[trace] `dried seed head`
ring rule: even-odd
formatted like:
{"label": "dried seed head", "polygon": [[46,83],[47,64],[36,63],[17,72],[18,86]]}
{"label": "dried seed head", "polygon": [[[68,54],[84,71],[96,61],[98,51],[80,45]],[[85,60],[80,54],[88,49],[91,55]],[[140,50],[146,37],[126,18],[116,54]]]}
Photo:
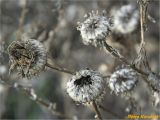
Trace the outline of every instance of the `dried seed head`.
{"label": "dried seed head", "polygon": [[10,70],[16,68],[18,72],[23,76],[21,77],[29,77],[37,74],[45,68],[46,60],[47,60],[46,56],[46,52],[43,46],[39,41],[32,39],[26,39],[28,40],[16,41],[13,42],[9,45],[8,50],[10,61],[10,65],[11,63]]}
{"label": "dried seed head", "polygon": [[114,32],[118,34],[118,33],[121,34],[127,34],[132,32],[135,31],[138,25],[139,21],[139,12],[137,8],[136,7],[136,6],[129,4],[131,5],[125,5],[123,6],[119,9],[117,9],[113,8],[111,12],[112,17],[113,15],[113,20],[114,24],[112,30]]}
{"label": "dried seed head", "polygon": [[137,75],[135,71],[129,68],[124,68],[119,70],[118,70],[114,72],[111,76],[109,80],[109,88],[114,92],[117,94],[124,93],[129,91],[133,89],[137,82]]}
{"label": "dried seed head", "polygon": [[106,83],[104,79],[102,77],[100,73],[92,70],[87,70],[88,69],[84,70],[80,70],[79,72],[76,72],[76,75],[72,76],[72,77],[67,83],[67,92],[71,98],[75,101],[85,104],[90,104],[93,100],[97,102],[99,102],[102,98],[104,96]]}
{"label": "dried seed head", "polygon": [[111,18],[107,18],[104,14],[104,13],[103,11],[102,15],[98,14],[98,12],[96,12],[92,11],[92,12],[85,15],[85,19],[86,18],[84,22],[80,23],[78,23],[78,27],[77,28],[81,33],[81,34],[83,41],[84,44],[87,45],[91,44],[97,47],[97,46],[102,44],[100,43],[105,40],[105,38],[109,35],[112,24],[112,22]]}

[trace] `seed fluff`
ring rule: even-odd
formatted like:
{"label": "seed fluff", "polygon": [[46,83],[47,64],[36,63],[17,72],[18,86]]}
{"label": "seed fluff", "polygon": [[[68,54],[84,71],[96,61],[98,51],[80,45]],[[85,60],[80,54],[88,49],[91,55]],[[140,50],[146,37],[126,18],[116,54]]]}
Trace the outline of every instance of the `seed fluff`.
{"label": "seed fluff", "polygon": [[10,71],[14,69],[15,68],[22,77],[29,77],[33,75],[37,75],[40,72],[45,68],[46,60],[47,62],[46,52],[43,46],[39,41],[32,39],[26,39],[24,40],[18,41],[14,41],[9,45],[8,50],[10,61]]}
{"label": "seed fluff", "polygon": [[123,68],[121,69],[120,69],[114,72],[111,76],[108,83],[109,84],[109,88],[114,92],[117,94],[124,93],[132,90],[136,84],[138,80],[137,77],[137,75],[135,71],[129,68]]}
{"label": "seed fluff", "polygon": [[128,34],[136,30],[137,27],[139,22],[139,12],[137,8],[135,8],[137,7],[131,4],[128,5],[125,5],[119,8],[120,9],[113,8],[111,11],[111,15],[113,16],[113,20],[114,24],[112,28],[112,31],[118,34],[118,33],[123,34]]}
{"label": "seed fluff", "polygon": [[100,73],[92,70],[84,69],[86,70],[81,70],[74,75],[67,83],[67,92],[71,98],[75,101],[85,104],[90,104],[93,100],[97,102],[98,102],[103,98],[105,91],[106,82],[105,81],[102,77]]}
{"label": "seed fluff", "polygon": [[97,46],[101,45],[102,41],[105,41],[105,38],[110,34],[112,23],[112,19],[105,16],[105,12],[104,10],[102,14],[98,14],[98,10],[97,12],[92,11],[92,12],[85,15],[84,17],[86,18],[84,22],[80,23],[81,22],[78,22],[78,26],[77,29],[81,32],[82,40],[85,45],[87,45],[91,44],[97,47]]}

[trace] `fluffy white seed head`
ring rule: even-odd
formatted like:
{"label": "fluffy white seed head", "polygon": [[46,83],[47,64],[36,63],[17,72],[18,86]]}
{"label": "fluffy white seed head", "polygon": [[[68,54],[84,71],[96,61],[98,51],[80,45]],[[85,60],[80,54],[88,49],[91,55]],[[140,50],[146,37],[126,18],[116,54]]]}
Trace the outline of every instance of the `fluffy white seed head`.
{"label": "fluffy white seed head", "polygon": [[105,80],[104,80],[99,72],[91,70],[87,70],[87,69],[85,70],[81,70],[74,75],[67,83],[67,92],[72,99],[77,102],[83,103],[84,104],[88,104],[94,100],[94,101],[99,102],[100,100],[103,96],[105,92],[105,88],[106,84]]}
{"label": "fluffy white seed head", "polygon": [[8,50],[10,61],[11,66],[10,67],[11,70],[15,68],[16,68],[23,78],[24,77],[29,77],[33,75],[37,75],[40,72],[45,68],[46,60],[47,62],[47,57],[46,52],[43,46],[39,41],[32,39],[25,39],[21,41],[15,41],[13,42],[9,45]]}
{"label": "fluffy white seed head", "polygon": [[120,9],[113,8],[111,11],[111,15],[113,16],[113,20],[114,24],[112,28],[112,31],[118,34],[118,33],[123,34],[128,34],[136,30],[137,27],[139,22],[139,12],[137,8],[135,8],[137,7],[131,4],[128,5],[125,5],[119,8]]}
{"label": "fluffy white seed head", "polygon": [[80,23],[78,23],[78,27],[77,28],[81,33],[82,39],[84,44],[87,45],[91,44],[95,46],[97,46],[102,43],[101,42],[105,40],[105,39],[109,34],[111,29],[112,23],[112,22],[111,18],[106,17],[104,13],[106,12],[101,13],[103,14],[102,15],[98,14],[98,10],[97,12],[92,11],[92,12],[85,15],[85,19],[86,18],[84,22]]}
{"label": "fluffy white seed head", "polygon": [[135,71],[129,68],[124,68],[119,70],[118,70],[113,73],[110,78],[108,84],[109,84],[109,88],[114,92],[117,94],[118,94],[122,93],[127,92],[133,89],[137,82],[137,75]]}

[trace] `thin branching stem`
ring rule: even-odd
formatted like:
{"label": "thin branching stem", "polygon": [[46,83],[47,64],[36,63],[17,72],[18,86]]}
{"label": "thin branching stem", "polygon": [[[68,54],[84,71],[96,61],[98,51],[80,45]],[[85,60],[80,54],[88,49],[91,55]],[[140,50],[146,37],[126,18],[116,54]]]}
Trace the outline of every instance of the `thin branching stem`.
{"label": "thin branching stem", "polygon": [[58,117],[69,118],[67,116],[61,113],[54,110],[53,103],[50,102],[45,100],[40,97],[38,97],[38,96],[35,92],[33,88],[25,88],[21,85],[19,85],[18,84],[17,89],[24,91],[22,92],[25,92],[26,95],[30,97],[28,98],[32,98],[30,99],[32,100],[40,105],[45,107],[46,108],[50,111],[51,111],[52,114],[58,116]]}
{"label": "thin branching stem", "polygon": [[92,102],[92,103],[94,111],[95,111],[96,115],[99,120],[102,120],[102,117],[100,111],[99,112],[98,107],[95,101]]}
{"label": "thin branching stem", "polygon": [[152,88],[152,90],[156,91],[160,91],[156,88],[155,87],[155,86],[149,84],[146,79],[148,78],[149,73],[145,72],[138,68],[133,64],[133,65],[128,62],[125,58],[125,57],[121,55],[118,51],[111,46],[109,45],[105,42],[104,43],[104,49],[110,53],[116,58],[122,62],[126,64],[134,70],[141,75],[142,75],[143,78],[145,78],[145,82]]}
{"label": "thin branching stem", "polygon": [[143,25],[144,27],[143,23],[144,19],[143,21],[144,16],[143,18],[144,14],[143,11],[143,7],[144,6],[140,5],[140,19],[141,33],[141,47],[142,47],[144,43],[145,45],[144,38],[144,28]]}
{"label": "thin branching stem", "polygon": [[[61,72],[73,75],[76,73],[71,70],[58,66],[51,63],[47,62],[46,66],[50,68],[58,71]],[[104,78],[108,78],[112,75],[108,74],[110,75],[104,75],[103,78],[106,79]]]}
{"label": "thin branching stem", "polygon": [[111,46],[106,43],[107,42],[104,42],[104,46],[105,50],[109,51],[113,56],[122,62],[128,65],[133,69],[139,73],[140,74],[144,76],[148,76],[148,73],[145,72],[139,69],[133,65],[130,64],[125,57],[121,55],[118,51]]}
{"label": "thin branching stem", "polygon": [[[139,63],[138,64],[146,63],[148,62],[144,59],[147,59],[145,54],[146,52],[145,47],[144,32],[146,28],[147,24],[146,23],[147,16],[146,18],[147,14],[147,12],[148,0],[141,0],[137,1],[139,2],[139,7],[140,21],[140,42],[139,49],[136,60],[135,59],[135,64]],[[149,68],[149,66],[144,66],[147,67]]]}
{"label": "thin branching stem", "polygon": [[68,69],[57,66],[54,65],[48,62],[47,62],[46,66],[52,69],[62,72],[73,75],[75,73],[72,71],[68,70]]}
{"label": "thin branching stem", "polygon": [[5,82],[4,80],[1,80],[1,84],[2,84],[11,88],[14,88],[18,90],[19,91],[20,91],[24,92],[26,96],[28,96],[31,100],[35,102],[41,106],[42,106],[48,109],[52,114],[62,118],[69,118],[69,117],[55,110],[54,106],[53,108],[54,103],[47,101],[40,97],[35,93],[34,89],[30,87],[26,87],[17,83],[12,84],[12,83]]}
{"label": "thin branching stem", "polygon": [[140,24],[141,32],[140,30],[141,34],[141,39],[140,48],[142,48],[143,47],[145,43],[144,36],[144,29],[146,26],[147,10],[148,2],[148,0],[139,0],[140,9],[139,7],[140,15]]}

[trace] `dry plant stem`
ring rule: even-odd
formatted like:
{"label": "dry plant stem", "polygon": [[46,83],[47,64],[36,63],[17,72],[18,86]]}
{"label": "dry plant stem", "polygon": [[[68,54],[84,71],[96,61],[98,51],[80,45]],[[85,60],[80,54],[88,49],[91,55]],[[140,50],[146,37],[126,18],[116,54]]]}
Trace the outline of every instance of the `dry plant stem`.
{"label": "dry plant stem", "polygon": [[145,11],[143,6],[141,2],[140,4],[140,19],[141,33],[141,41],[140,48],[142,48],[145,43],[144,38],[144,23],[143,23],[145,20],[145,16],[146,12],[145,14],[146,11]]}
{"label": "dry plant stem", "polygon": [[[60,67],[56,65],[56,66],[48,62],[47,62],[46,66],[52,69],[56,70],[60,72],[62,72],[73,75],[76,73],[72,71],[65,68]],[[103,78],[106,79],[104,78],[109,78],[110,77],[110,73],[109,75],[104,75]]]}
{"label": "dry plant stem", "polygon": [[147,73],[139,69],[133,64],[133,65],[128,62],[124,57],[124,56],[121,55],[116,49],[112,48],[113,47],[109,45],[105,42],[102,44],[104,44],[104,48],[106,51],[110,51],[108,52],[110,53],[116,58],[122,62],[126,64],[134,70],[141,75],[142,75],[143,78],[146,78],[144,79],[143,79],[147,84],[151,89],[155,91],[160,91],[154,87],[154,86],[149,84],[146,79],[147,79],[149,74],[150,73]]}
{"label": "dry plant stem", "polygon": [[[49,110],[50,112],[51,110],[51,113],[57,116],[61,117],[66,118],[66,116],[59,112],[55,111],[53,107],[53,103],[46,101],[43,99],[37,96],[38,95],[34,92],[33,88],[25,88],[21,85],[19,85],[18,84],[17,89],[21,90],[26,93],[26,95],[30,97],[31,99],[32,100],[39,104],[39,105],[43,106]],[[36,96],[35,98],[33,97]]]}
{"label": "dry plant stem", "polygon": [[144,29],[146,26],[146,18],[147,14],[146,16],[147,12],[146,14],[147,10],[147,7],[148,3],[147,2],[149,1],[145,0],[139,0],[139,9],[140,13],[139,11],[140,15],[140,35],[141,33],[140,38],[140,42],[141,40],[139,48],[138,55],[135,62],[141,63],[140,62],[142,61],[143,62],[146,56],[144,56],[145,49],[144,45],[145,47],[144,34]]}
{"label": "dry plant stem", "polygon": [[17,83],[12,84],[10,83],[5,82],[5,80],[1,80],[2,82],[1,83],[9,87],[14,88],[25,93],[31,100],[48,109],[52,114],[62,118],[70,118],[65,115],[59,112],[55,111],[54,106],[53,108],[53,103],[46,101],[43,99],[39,97],[38,96],[35,92],[34,89],[29,87],[27,88]]}
{"label": "dry plant stem", "polygon": [[98,111],[98,107],[95,101],[92,102],[93,108],[96,114],[98,119],[101,120],[102,120],[101,114],[99,110]]}
{"label": "dry plant stem", "polygon": [[139,4],[140,6],[140,26],[141,32],[140,30],[141,37],[141,41],[138,55],[143,56],[140,54],[144,53],[144,59],[146,59],[142,61],[144,62],[146,68],[150,71],[151,71],[147,58],[146,51],[144,45],[145,47],[144,34],[144,29],[146,25],[147,12],[148,0],[145,0],[143,3],[143,0],[141,0]]}
{"label": "dry plant stem", "polygon": [[20,40],[22,33],[22,29],[24,22],[26,14],[28,11],[26,8],[27,6],[27,0],[24,0],[24,7],[23,5],[22,10],[19,21],[18,32],[17,36],[18,40]]}
{"label": "dry plant stem", "polygon": [[104,46],[105,50],[109,51],[112,55],[122,62],[128,65],[133,69],[139,73],[140,74],[147,77],[148,75],[148,73],[146,73],[143,71],[139,69],[133,65],[132,65],[126,60],[124,56],[121,55],[118,51],[113,48],[111,48],[113,47],[109,45],[105,42],[104,41]]}
{"label": "dry plant stem", "polygon": [[62,72],[73,75],[74,73],[74,72],[64,68],[58,67],[60,66],[55,66],[52,64],[47,62],[46,66],[52,69]]}

